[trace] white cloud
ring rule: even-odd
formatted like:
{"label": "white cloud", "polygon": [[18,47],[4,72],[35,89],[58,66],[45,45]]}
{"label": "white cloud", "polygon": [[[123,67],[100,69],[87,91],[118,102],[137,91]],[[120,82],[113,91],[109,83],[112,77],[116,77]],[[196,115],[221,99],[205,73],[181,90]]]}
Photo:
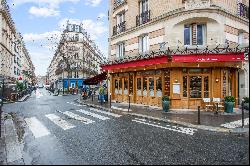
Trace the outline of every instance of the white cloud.
{"label": "white cloud", "polygon": [[71,7],[68,11],[68,12],[73,14],[77,12],[76,11],[75,8]]}
{"label": "white cloud", "polygon": [[85,4],[88,5],[95,7],[99,5],[102,1],[103,0],[84,0],[86,1]]}
{"label": "white cloud", "polygon": [[52,32],[47,32],[39,34],[31,33],[24,34],[23,37],[25,42],[32,42],[44,40],[52,41],[53,40],[58,40],[60,38],[61,32],[59,31],[50,31]]}
{"label": "white cloud", "polygon": [[31,3],[39,5],[39,7],[42,6],[44,7],[45,5],[46,7],[49,6],[51,8],[58,8],[61,3],[67,2],[71,2],[76,3],[80,1],[81,0],[13,0],[12,3],[16,6],[21,5],[27,3]]}
{"label": "white cloud", "polygon": [[45,7],[39,8],[32,6],[29,11],[29,13],[35,16],[40,17],[49,17],[58,16],[60,15],[60,11],[57,10],[52,8],[47,8]]}

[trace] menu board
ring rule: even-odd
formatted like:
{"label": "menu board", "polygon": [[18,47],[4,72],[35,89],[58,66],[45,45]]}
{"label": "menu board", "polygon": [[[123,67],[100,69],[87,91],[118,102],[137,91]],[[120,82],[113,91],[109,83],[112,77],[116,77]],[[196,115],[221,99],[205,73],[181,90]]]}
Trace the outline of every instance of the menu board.
{"label": "menu board", "polygon": [[180,83],[174,83],[173,86],[173,94],[180,94]]}

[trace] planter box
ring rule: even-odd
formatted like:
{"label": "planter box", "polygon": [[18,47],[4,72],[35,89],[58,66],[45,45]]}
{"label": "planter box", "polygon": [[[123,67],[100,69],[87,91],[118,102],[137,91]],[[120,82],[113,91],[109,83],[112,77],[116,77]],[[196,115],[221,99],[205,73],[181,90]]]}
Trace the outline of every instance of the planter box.
{"label": "planter box", "polygon": [[163,112],[169,112],[170,105],[170,101],[162,101]]}
{"label": "planter box", "polygon": [[233,113],[234,108],[234,104],[236,103],[232,102],[225,102],[225,112],[228,113]]}

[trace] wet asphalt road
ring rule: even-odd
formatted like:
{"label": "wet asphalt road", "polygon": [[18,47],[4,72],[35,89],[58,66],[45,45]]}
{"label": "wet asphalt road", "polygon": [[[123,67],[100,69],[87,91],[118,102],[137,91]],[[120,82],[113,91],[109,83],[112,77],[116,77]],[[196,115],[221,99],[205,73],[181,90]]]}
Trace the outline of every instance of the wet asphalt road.
{"label": "wet asphalt road", "polygon": [[[53,96],[44,90],[39,90],[38,94],[33,94],[26,102],[20,103],[8,104],[3,107],[4,112],[14,112],[23,122],[25,132],[22,138],[23,142],[24,160],[25,164],[62,164],[67,165],[92,164],[139,164],[141,165],[146,164],[150,165],[157,164],[226,164],[249,164],[249,137],[245,136],[188,129],[166,123],[161,123],[145,120],[136,119],[132,117],[124,115],[118,118],[90,110],[86,107],[74,105],[71,102],[79,96]],[[24,119],[35,117],[49,132],[49,134],[38,138],[35,137],[33,132]],[[52,114],[58,116],[75,127],[65,130],[56,124],[45,115]],[[56,111],[67,111],[89,119],[95,122],[89,124],[85,124],[78,120],[72,119]],[[80,109],[109,118],[109,119],[103,120],[78,112]]]}

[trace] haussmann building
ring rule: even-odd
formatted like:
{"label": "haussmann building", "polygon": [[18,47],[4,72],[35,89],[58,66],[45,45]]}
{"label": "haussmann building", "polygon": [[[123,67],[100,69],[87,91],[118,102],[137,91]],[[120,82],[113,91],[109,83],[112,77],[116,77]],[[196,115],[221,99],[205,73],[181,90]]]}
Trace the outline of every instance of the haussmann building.
{"label": "haussmann building", "polygon": [[162,107],[162,96],[169,96],[171,100],[171,108],[180,109],[197,109],[198,106],[203,105],[203,98],[220,98],[223,102],[224,96],[235,96],[237,107],[241,95],[249,96],[245,89],[248,85],[249,61],[248,63],[249,41],[249,0],[137,0],[110,0],[109,19],[110,23],[109,54],[109,61],[102,65],[102,70],[109,73],[110,86],[110,92],[113,100],[120,102],[128,102],[130,96],[131,103]]}

